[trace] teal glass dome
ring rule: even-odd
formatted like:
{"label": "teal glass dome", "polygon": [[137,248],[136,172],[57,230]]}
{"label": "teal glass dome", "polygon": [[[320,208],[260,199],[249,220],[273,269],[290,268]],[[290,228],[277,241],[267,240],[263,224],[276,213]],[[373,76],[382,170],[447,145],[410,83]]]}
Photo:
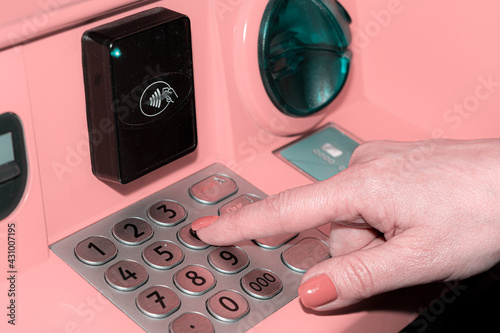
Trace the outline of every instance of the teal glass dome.
{"label": "teal glass dome", "polygon": [[306,117],[319,111],[332,102],[342,89],[346,81],[350,67],[351,53],[348,49],[351,39],[349,27],[351,20],[346,10],[336,0],[270,0],[265,10],[260,26],[258,52],[260,74],[267,93],[274,104],[280,111],[290,116],[299,117]]}

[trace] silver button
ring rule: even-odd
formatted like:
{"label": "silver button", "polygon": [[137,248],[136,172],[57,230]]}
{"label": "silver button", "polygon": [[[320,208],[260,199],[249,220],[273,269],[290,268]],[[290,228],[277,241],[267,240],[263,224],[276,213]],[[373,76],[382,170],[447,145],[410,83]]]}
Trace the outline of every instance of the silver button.
{"label": "silver button", "polygon": [[174,226],[182,222],[187,218],[187,214],[183,206],[176,202],[168,200],[162,200],[149,208],[148,213],[149,217],[155,222],[159,225],[169,227]]}
{"label": "silver button", "polygon": [[305,238],[300,241],[282,253],[282,259],[286,266],[296,271],[303,273],[318,263],[326,259],[330,256],[329,247],[322,241],[316,238]]}
{"label": "silver button", "polygon": [[86,264],[95,266],[104,264],[115,258],[117,254],[117,247],[112,241],[105,237],[99,236],[94,236],[86,239],[77,244],[75,248],[75,254],[79,260]]}
{"label": "silver button", "polygon": [[250,309],[248,301],[240,294],[234,291],[228,290],[223,290],[214,295],[208,299],[207,304],[207,309],[209,310],[210,314],[221,321],[232,322],[238,321],[248,313]]}
{"label": "silver button", "polygon": [[170,333],[215,333],[214,328],[210,320],[203,315],[198,313],[192,312],[188,312],[190,313],[185,313],[177,318],[171,323],[170,328]]}
{"label": "silver button", "polygon": [[113,228],[113,236],[121,242],[127,245],[137,245],[141,244],[150,239],[153,235],[153,230],[151,226],[145,221],[141,219],[137,218],[128,218],[124,220],[115,224]]}
{"label": "silver button", "polygon": [[258,198],[252,195],[242,195],[233,200],[230,201],[220,207],[219,211],[219,215],[222,215],[227,213],[236,211],[240,209],[245,206],[249,205],[255,202],[260,200],[260,198]]}
{"label": "silver button", "polygon": [[214,204],[219,202],[233,194],[238,190],[237,186],[235,182],[230,178],[226,176],[218,174],[215,174],[195,184],[190,188],[189,193],[193,198],[201,203],[206,204]]}
{"label": "silver button", "polygon": [[241,284],[245,292],[246,292],[253,297],[260,299],[269,299],[277,295],[282,290],[283,286],[281,281],[277,275],[270,271],[265,269],[255,269],[245,275],[241,280]]}
{"label": "silver button", "polygon": [[297,236],[299,234],[297,233],[286,233],[288,234],[283,234],[254,240],[254,242],[258,244],[260,246],[269,249],[275,249],[280,247]]}
{"label": "silver button", "polygon": [[176,266],[182,262],[184,258],[184,255],[181,249],[175,243],[168,241],[157,241],[144,249],[142,253],[143,258],[147,264],[157,269],[170,269]]}
{"label": "silver button", "polygon": [[182,291],[188,294],[195,295],[201,295],[207,292],[212,289],[216,285],[216,281],[214,276],[209,270],[204,267],[196,265],[190,265],[178,271],[174,276],[174,282],[177,287]]}
{"label": "silver button", "polygon": [[249,260],[247,254],[241,249],[234,246],[227,247],[220,247],[211,252],[208,257],[210,265],[220,272],[227,274],[234,274],[239,272],[245,268],[249,265]]}
{"label": "silver button", "polygon": [[211,246],[210,245],[200,240],[196,235],[191,229],[191,224],[189,224],[178,231],[178,235],[177,235],[180,242],[184,245],[192,249],[198,250],[202,250],[207,248]]}
{"label": "silver button", "polygon": [[180,300],[173,290],[165,286],[152,286],[139,294],[136,299],[136,304],[140,311],[149,317],[158,318],[163,318],[168,316],[177,310],[180,306]]}
{"label": "silver button", "polygon": [[124,260],[120,261],[106,269],[105,274],[105,279],[109,285],[118,290],[123,291],[131,291],[136,289],[145,284],[148,279],[148,274],[143,266],[134,261],[130,260]]}

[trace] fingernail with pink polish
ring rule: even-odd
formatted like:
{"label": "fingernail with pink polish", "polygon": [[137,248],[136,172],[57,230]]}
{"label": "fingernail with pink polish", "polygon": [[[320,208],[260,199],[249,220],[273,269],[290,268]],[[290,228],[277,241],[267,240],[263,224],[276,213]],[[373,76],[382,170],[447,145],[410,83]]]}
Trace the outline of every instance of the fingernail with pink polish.
{"label": "fingernail with pink polish", "polygon": [[310,308],[316,308],[334,301],[338,298],[338,293],[336,288],[332,281],[328,276],[323,274],[324,275],[319,275],[312,278],[303,283],[298,289],[299,296],[302,303],[305,307]]}
{"label": "fingernail with pink polish", "polygon": [[218,218],[218,216],[206,216],[199,218],[192,222],[191,229],[194,231],[207,227],[214,223]]}

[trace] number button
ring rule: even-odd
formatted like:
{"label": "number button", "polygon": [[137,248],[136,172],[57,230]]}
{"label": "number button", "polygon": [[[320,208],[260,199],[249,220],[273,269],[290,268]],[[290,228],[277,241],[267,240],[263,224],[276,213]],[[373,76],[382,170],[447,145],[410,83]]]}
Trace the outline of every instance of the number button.
{"label": "number button", "polygon": [[193,312],[189,312],[182,315],[177,318],[171,323],[169,333],[215,333],[214,328],[210,320],[203,315],[198,313]]}
{"label": "number button", "polygon": [[180,306],[180,300],[173,290],[165,286],[153,286],[140,293],[136,299],[136,304],[140,311],[146,315],[155,318],[163,318],[168,316],[177,310]]}
{"label": "number button", "polygon": [[86,239],[77,244],[75,248],[75,254],[79,260],[86,264],[95,266],[102,265],[110,261],[116,257],[117,253],[117,248],[113,242],[106,237],[98,236],[94,236]]}
{"label": "number button", "polygon": [[293,270],[303,273],[318,263],[326,259],[330,256],[329,247],[322,241],[316,238],[308,238],[303,239],[282,253],[282,259],[286,266]]}
{"label": "number button", "polygon": [[149,217],[155,222],[161,226],[169,227],[174,226],[182,222],[187,218],[187,214],[183,206],[176,202],[168,200],[164,200],[155,204],[149,208],[148,213]]}
{"label": "number button", "polygon": [[179,271],[174,275],[174,282],[179,289],[184,292],[188,294],[195,295],[201,295],[209,291],[215,286],[216,282],[215,278],[211,272],[204,267],[196,265],[192,265],[186,267]]}
{"label": "number button", "polygon": [[209,310],[210,314],[221,321],[232,322],[238,321],[248,313],[250,309],[248,301],[240,294],[234,291],[228,290],[223,290],[214,295],[208,299],[207,304],[207,309]]}
{"label": "number button", "polygon": [[249,260],[247,254],[242,250],[233,246],[228,247],[221,247],[216,249],[209,254],[208,258],[210,265],[220,272],[227,274],[235,274],[246,268],[249,264]]}
{"label": "number button", "polygon": [[188,247],[195,250],[202,250],[208,248],[210,245],[200,240],[192,230],[191,228],[191,224],[189,224],[178,231],[178,235],[177,236],[180,242],[187,247]]}
{"label": "number button", "polygon": [[238,190],[237,186],[235,182],[231,178],[219,174],[215,174],[195,184],[190,188],[189,192],[192,197],[199,202],[205,204],[214,204],[219,202],[233,194]]}
{"label": "number button", "polygon": [[141,244],[150,239],[153,235],[153,230],[151,226],[145,221],[141,219],[137,218],[128,218],[124,220],[115,224],[113,228],[113,236],[121,242],[127,245],[137,245]]}
{"label": "number button", "polygon": [[268,270],[262,269],[254,269],[243,277],[241,280],[241,283],[244,290],[246,292],[251,296],[260,299],[269,299],[275,296],[282,290],[283,286],[281,281],[277,275],[272,272]]}
{"label": "number button", "polygon": [[175,243],[168,241],[158,241],[145,248],[142,254],[143,258],[147,264],[157,269],[170,269],[176,266],[182,262],[184,258],[184,255],[180,248]]}
{"label": "number button", "polygon": [[105,272],[105,279],[111,287],[121,291],[131,291],[136,289],[146,283],[148,279],[148,275],[146,271],[143,266],[134,261],[130,260],[124,260],[116,263],[108,268]]}
{"label": "number button", "polygon": [[255,243],[264,248],[269,249],[276,249],[280,247],[297,236],[299,234],[297,233],[287,233],[285,234],[279,235],[263,238],[257,239],[256,238]]}

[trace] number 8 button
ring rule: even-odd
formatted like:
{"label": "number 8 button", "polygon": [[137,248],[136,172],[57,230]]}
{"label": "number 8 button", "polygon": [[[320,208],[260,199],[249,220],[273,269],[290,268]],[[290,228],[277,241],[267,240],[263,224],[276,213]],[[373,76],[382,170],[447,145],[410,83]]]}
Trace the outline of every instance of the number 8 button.
{"label": "number 8 button", "polygon": [[204,267],[196,265],[192,265],[184,268],[180,270],[175,274],[174,278],[174,282],[179,289],[184,292],[188,294],[195,295],[201,295],[209,291],[215,286],[216,282],[215,278],[211,272]]}
{"label": "number 8 button", "polygon": [[241,283],[244,290],[251,296],[260,299],[269,299],[277,295],[282,290],[283,286],[281,281],[277,275],[272,272],[268,270],[262,269],[255,269],[248,273],[241,279]]}

